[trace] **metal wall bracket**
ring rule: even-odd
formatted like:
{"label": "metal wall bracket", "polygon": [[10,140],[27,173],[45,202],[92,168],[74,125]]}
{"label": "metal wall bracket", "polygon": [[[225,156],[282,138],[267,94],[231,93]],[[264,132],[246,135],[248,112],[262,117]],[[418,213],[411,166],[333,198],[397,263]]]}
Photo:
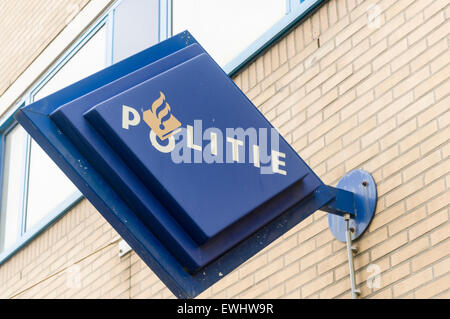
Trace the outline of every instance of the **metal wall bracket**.
{"label": "metal wall bracket", "polygon": [[354,263],[353,256],[357,251],[357,247],[352,245],[352,241],[356,240],[365,232],[374,216],[377,202],[377,189],[376,184],[373,178],[368,172],[361,170],[354,170],[345,175],[339,182],[336,188],[329,186],[325,186],[315,192],[318,197],[324,192],[332,192],[334,199],[326,204],[320,209],[329,213],[328,218],[330,230],[335,238],[342,242],[346,242],[350,273],[350,277],[352,293],[352,298],[356,299],[360,292],[356,287]]}
{"label": "metal wall bracket", "polygon": [[357,252],[357,248],[354,246],[352,246],[351,234],[354,232],[354,229],[350,228],[349,223],[350,225],[350,215],[346,214],[344,217],[345,220],[347,225],[346,230],[346,241],[347,253],[349,265],[349,269],[351,288],[352,298],[355,299],[361,294],[360,290],[356,288],[356,284],[355,273],[354,265],[353,254]]}
{"label": "metal wall bracket", "polygon": [[129,245],[125,240],[121,239],[118,243],[119,253],[119,257],[122,257],[132,250],[132,249]]}

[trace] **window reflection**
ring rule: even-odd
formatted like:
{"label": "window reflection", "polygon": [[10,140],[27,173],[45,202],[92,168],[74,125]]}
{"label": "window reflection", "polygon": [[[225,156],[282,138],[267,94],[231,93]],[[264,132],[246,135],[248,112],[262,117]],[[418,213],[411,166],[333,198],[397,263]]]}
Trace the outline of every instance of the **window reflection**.
{"label": "window reflection", "polygon": [[72,183],[40,147],[36,142],[32,141],[31,144],[30,155],[29,178],[26,224],[26,230],[30,229],[46,215],[57,208],[73,194],[78,190]]}
{"label": "window reflection", "polygon": [[4,148],[2,185],[0,221],[0,252],[5,250],[13,244],[17,240],[20,235],[21,216],[22,206],[22,196],[24,188],[24,162],[26,151],[26,133],[20,125],[16,125],[13,129],[6,134],[4,142]]}
{"label": "window reflection", "polygon": [[[70,198],[78,191],[74,185],[47,155],[38,144],[32,141],[30,151],[30,157],[28,185],[28,194],[26,214],[26,230],[30,229],[40,221],[49,213],[58,208]],[[96,72],[104,68],[106,63],[106,28],[102,27],[35,95],[33,99],[37,100],[46,96]]]}
{"label": "window reflection", "polygon": [[212,0],[173,0],[173,34],[188,30],[213,58],[223,67],[251,44],[286,14],[286,0]]}

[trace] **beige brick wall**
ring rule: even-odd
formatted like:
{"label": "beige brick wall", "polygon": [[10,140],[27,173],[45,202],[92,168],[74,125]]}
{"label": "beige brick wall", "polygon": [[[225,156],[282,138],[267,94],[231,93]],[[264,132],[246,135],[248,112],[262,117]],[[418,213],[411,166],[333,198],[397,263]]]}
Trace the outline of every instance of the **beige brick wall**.
{"label": "beige brick wall", "polygon": [[[322,179],[332,186],[348,171],[359,168],[369,171],[377,181],[379,196],[376,215],[367,233],[357,242],[360,250],[355,259],[356,277],[363,298],[450,298],[450,292],[450,207],[450,168],[449,33],[450,6],[443,0],[406,0],[392,1],[330,0],[319,10],[290,32],[235,77],[236,82]],[[133,252],[119,259],[115,233],[87,201],[83,201],[36,239],[0,267],[0,297],[28,298],[32,297],[133,298],[173,298],[172,294]],[[335,240],[328,229],[327,214],[319,211],[312,215],[201,295],[202,298],[350,298],[350,289],[345,245]],[[379,270],[380,288],[368,285]]]}
{"label": "beige brick wall", "polygon": [[47,46],[55,37],[76,15],[90,0],[0,0],[0,7],[0,96],[6,90]]}

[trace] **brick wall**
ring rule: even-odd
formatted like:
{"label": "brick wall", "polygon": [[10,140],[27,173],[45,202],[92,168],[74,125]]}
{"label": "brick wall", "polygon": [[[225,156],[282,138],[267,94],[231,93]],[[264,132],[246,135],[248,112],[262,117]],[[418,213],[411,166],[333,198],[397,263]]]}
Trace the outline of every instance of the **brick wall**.
{"label": "brick wall", "polygon": [[[364,298],[450,298],[450,236],[449,214],[450,188],[449,63],[449,23],[450,7],[447,1],[437,0],[362,1],[352,0],[330,0],[319,10],[290,32],[235,77],[235,81],[323,180],[333,186],[348,171],[359,168],[369,171],[377,181],[379,197],[376,215],[369,229],[357,243],[360,250],[355,259],[356,279]],[[133,252],[119,259],[115,233],[87,201],[83,201],[31,243],[0,267],[0,297],[171,298],[172,294]],[[327,213],[318,211],[202,294],[201,298],[350,298],[350,286],[345,245],[335,240],[328,228]]]}

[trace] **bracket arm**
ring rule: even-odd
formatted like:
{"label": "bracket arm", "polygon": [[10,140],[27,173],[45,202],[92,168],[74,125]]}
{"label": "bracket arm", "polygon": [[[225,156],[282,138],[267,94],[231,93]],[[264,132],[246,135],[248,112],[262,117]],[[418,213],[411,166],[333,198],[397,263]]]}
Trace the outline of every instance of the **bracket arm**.
{"label": "bracket arm", "polygon": [[357,214],[355,202],[355,193],[342,189],[326,185],[323,185],[316,190],[316,196],[320,196],[326,192],[331,193],[334,199],[319,209],[326,212],[344,217],[345,214],[349,214],[351,218],[355,218]]}

